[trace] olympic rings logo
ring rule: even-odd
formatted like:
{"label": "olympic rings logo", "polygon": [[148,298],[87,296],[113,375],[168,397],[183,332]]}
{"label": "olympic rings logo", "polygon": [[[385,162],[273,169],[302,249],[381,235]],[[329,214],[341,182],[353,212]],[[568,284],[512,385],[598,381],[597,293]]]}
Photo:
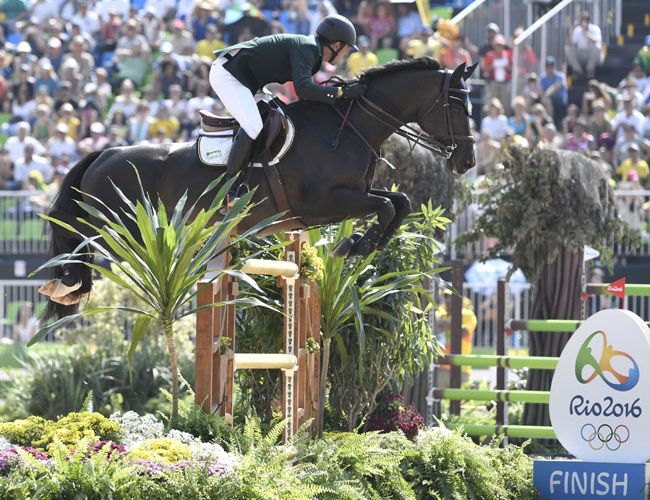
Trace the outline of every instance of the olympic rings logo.
{"label": "olympic rings logo", "polygon": [[600,450],[604,447],[611,451],[615,451],[619,449],[621,445],[629,440],[630,432],[627,426],[621,424],[612,429],[611,425],[605,424],[600,425],[597,429],[594,425],[588,423],[583,425],[580,433],[583,440],[589,443],[589,446],[596,451]]}

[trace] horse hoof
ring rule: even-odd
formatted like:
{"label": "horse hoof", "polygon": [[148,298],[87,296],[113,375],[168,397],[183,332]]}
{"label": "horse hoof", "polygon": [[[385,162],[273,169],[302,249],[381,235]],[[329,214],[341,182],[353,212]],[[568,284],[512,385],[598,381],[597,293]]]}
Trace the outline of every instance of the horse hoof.
{"label": "horse hoof", "polygon": [[55,298],[64,297],[79,289],[82,283],[80,282],[76,283],[72,286],[68,286],[62,283],[60,279],[54,279],[43,285],[38,289],[38,292],[51,298]]}
{"label": "horse hoof", "polygon": [[355,244],[355,240],[350,237],[340,240],[335,246],[330,253],[333,256],[339,258],[346,258],[350,253]]}

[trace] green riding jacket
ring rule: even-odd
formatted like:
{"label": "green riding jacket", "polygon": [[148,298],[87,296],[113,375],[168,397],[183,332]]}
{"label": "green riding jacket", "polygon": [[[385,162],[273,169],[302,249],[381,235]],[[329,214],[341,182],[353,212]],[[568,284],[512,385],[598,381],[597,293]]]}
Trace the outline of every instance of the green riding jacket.
{"label": "green riding jacket", "polygon": [[260,37],[216,51],[214,56],[232,58],[223,65],[231,74],[254,94],[268,83],[284,83],[291,80],[299,98],[309,100],[331,103],[337,97],[338,88],[318,85],[312,81],[312,76],[320,69],[323,55],[321,45],[313,35],[278,34]]}

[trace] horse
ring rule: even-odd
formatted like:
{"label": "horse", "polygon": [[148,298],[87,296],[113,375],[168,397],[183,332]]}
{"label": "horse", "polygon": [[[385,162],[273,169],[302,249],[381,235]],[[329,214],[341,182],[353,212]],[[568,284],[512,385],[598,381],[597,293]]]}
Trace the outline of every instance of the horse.
{"label": "horse", "polygon": [[[363,234],[356,234],[340,243],[334,251],[340,257],[370,254],[374,250],[383,248],[411,210],[411,202],[404,193],[372,188],[375,165],[380,156],[380,146],[392,133],[397,132],[443,156],[449,170],[461,174],[475,165],[473,141],[469,128],[469,97],[465,83],[476,67],[463,64],[453,71],[443,69],[431,57],[397,62],[366,70],[357,80],[368,86],[363,99],[331,104],[301,101],[288,105],[284,111],[296,129],[293,144],[276,166],[292,215],[281,218],[275,231],[327,225],[351,218],[361,219],[374,215],[378,217]],[[87,215],[75,201],[81,200],[101,210],[94,197],[116,210],[124,204],[109,179],[133,202],[141,196],[134,167],[138,171],[144,190],[154,200],[157,196],[171,211],[186,190],[190,207],[209,183],[223,174],[224,168],[206,166],[199,160],[195,142],[184,143],[136,145],[110,148],[90,153],[76,164],[65,177],[50,210],[50,216],[88,232],[76,219]],[[50,297],[43,318],[60,317],[76,312],[80,298],[91,290],[92,278],[90,268],[77,262],[55,268],[52,283],[66,291]],[[268,178],[260,167],[250,170],[250,184],[255,186],[254,207],[242,223],[244,230],[280,211]],[[52,223],[51,255],[73,252],[80,242],[79,236]],[[211,201],[203,198],[197,206],[207,208]],[[414,128],[410,123],[416,123],[421,130]]]}

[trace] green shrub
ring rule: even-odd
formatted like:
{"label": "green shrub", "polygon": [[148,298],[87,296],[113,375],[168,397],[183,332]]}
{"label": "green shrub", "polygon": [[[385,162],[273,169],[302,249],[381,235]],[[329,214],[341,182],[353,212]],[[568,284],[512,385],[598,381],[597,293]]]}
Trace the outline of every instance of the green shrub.
{"label": "green shrub", "polygon": [[320,498],[379,499],[415,499],[414,492],[402,475],[400,467],[404,452],[414,446],[402,433],[392,433],[383,435],[373,432],[364,434],[348,433],[331,433],[318,440],[299,444],[298,464],[310,464],[321,473],[311,480],[316,484],[331,489],[332,493],[325,493]]}
{"label": "green shrub", "polygon": [[467,437],[443,428],[436,428],[420,433],[416,441],[416,446],[405,453],[402,465],[405,478],[412,486],[417,497],[423,499],[465,499],[470,498],[493,499],[507,498],[528,499],[537,497],[532,482],[532,462],[523,453],[523,449],[510,445],[500,450],[498,439],[489,446],[478,446]]}

